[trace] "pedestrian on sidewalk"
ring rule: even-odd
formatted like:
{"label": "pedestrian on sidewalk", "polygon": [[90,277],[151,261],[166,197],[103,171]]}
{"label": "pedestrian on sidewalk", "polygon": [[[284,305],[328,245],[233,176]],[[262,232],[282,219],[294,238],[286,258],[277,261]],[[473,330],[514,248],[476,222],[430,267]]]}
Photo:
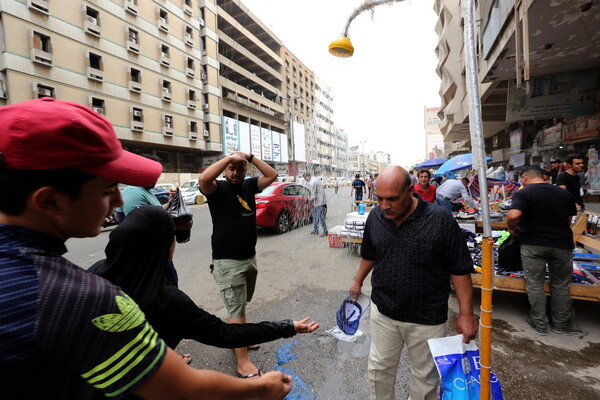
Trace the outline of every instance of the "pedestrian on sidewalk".
{"label": "pedestrian on sidewalk", "polygon": [[[325,209],[327,201],[324,189],[320,178],[315,177],[311,178],[311,174],[307,172],[304,175],[304,179],[309,182],[309,187],[311,195],[311,199],[313,200],[312,216],[313,222],[313,230],[309,233],[325,237],[328,235],[328,229],[325,220]],[[322,227],[323,232],[319,235],[319,223]]]}
{"label": "pedestrian on sidewalk", "polygon": [[[211,239],[213,264],[213,277],[220,290],[221,296],[229,315],[228,323],[246,323],[246,305],[253,297],[258,272],[257,267],[255,246],[257,241],[256,210],[255,195],[273,183],[278,175],[274,169],[253,154],[234,152],[208,167],[199,177],[200,190],[207,198],[213,224],[213,230]],[[253,364],[248,355],[248,347],[235,348],[237,363],[236,376],[249,378],[260,375],[261,371]],[[261,172],[262,176],[245,179],[248,163],[252,164]],[[217,180],[224,172],[226,180]]]}
{"label": "pedestrian on sidewalk", "polygon": [[570,217],[577,213],[573,196],[567,191],[543,181],[543,169],[536,166],[528,166],[521,173],[521,182],[525,188],[513,193],[511,207],[507,216],[507,224],[511,235],[517,234],[520,245],[521,258],[527,282],[527,293],[531,309],[527,323],[540,335],[547,335],[550,321],[546,312],[546,298],[544,287],[547,265],[550,274],[551,304],[550,310],[552,322],[551,328],[555,333],[581,332],[575,321],[570,291],[572,268],[573,233],[570,227]]}
{"label": "pedestrian on sidewalk", "polygon": [[[352,183],[352,187],[355,193],[355,201],[358,202],[362,201],[363,197],[363,194],[366,193],[366,186],[365,182],[361,179],[360,178],[360,174],[356,174],[354,179]],[[351,197],[352,195],[352,190],[351,192]]]}
{"label": "pedestrian on sidewalk", "polygon": [[423,169],[418,172],[418,182],[420,183],[414,185],[414,190],[423,200],[431,202],[436,202],[436,187],[430,184],[431,174],[429,170]]}
{"label": "pedestrian on sidewalk", "polygon": [[564,189],[565,189],[573,195],[578,210],[584,208],[583,197],[582,198],[583,193],[580,178],[578,174],[584,170],[584,158],[580,155],[570,155],[566,161],[567,168],[565,172],[560,173],[557,178],[556,185]]}
{"label": "pedestrian on sidewalk", "polygon": [[368,361],[368,380],[372,400],[394,400],[395,378],[402,350],[406,346],[411,365],[412,384],[409,398],[430,400],[437,399],[436,387],[440,381],[426,340],[446,335],[445,326],[448,315],[448,301],[451,283],[454,288],[459,306],[459,313],[456,323],[456,332],[462,334],[465,344],[475,338],[478,326],[473,311],[471,274],[473,266],[469,251],[463,239],[458,225],[452,216],[436,204],[424,201],[414,193],[414,187],[407,171],[398,166],[389,166],[377,177],[377,193],[380,203],[368,215],[361,248],[361,262],[354,281],[349,290],[355,299],[359,296],[364,281],[372,270],[371,319],[372,340]]}
{"label": "pedestrian on sidewalk", "polygon": [[106,396],[121,399],[134,394],[142,398],[165,399],[195,398],[232,399],[259,397],[266,399],[281,399],[291,390],[291,377],[277,372],[272,372],[253,382],[237,379],[214,371],[194,369],[182,362],[157,334],[135,302],[117,286],[69,262],[63,255],[67,250],[64,244],[71,237],[94,237],[100,233],[102,222],[122,201],[117,183],[145,186],[157,180],[162,171],[161,164],[124,151],[109,121],[87,106],[46,97],[0,107],[0,186],[11,188],[11,196],[0,196],[0,313],[0,345],[2,349],[0,391],[5,399],[93,399]]}

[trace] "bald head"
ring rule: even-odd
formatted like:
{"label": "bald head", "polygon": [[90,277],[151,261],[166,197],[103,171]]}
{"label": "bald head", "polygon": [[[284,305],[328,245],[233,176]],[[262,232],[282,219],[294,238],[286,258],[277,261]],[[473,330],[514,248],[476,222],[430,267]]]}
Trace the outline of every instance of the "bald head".
{"label": "bald head", "polygon": [[385,168],[379,175],[377,179],[377,183],[378,189],[382,186],[387,186],[394,187],[405,190],[409,187],[411,183],[411,179],[407,171],[403,167],[392,165]]}

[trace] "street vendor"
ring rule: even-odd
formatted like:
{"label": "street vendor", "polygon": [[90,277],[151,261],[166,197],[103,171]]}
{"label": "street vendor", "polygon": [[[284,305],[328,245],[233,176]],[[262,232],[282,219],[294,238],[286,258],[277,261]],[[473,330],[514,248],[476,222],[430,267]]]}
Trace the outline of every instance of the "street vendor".
{"label": "street vendor", "polygon": [[461,179],[449,179],[445,181],[437,188],[436,193],[437,204],[451,212],[452,212],[452,201],[461,197],[466,201],[469,206],[473,208],[475,212],[478,211],[467,189],[469,181],[466,177]]}

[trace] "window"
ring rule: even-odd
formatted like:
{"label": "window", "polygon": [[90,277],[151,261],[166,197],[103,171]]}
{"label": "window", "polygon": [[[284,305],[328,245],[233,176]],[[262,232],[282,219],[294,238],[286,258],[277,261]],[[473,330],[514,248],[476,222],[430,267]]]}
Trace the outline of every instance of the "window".
{"label": "window", "polygon": [[163,134],[168,136],[172,136],[173,134],[173,117],[174,116],[165,114],[163,117],[163,123],[164,121],[163,130]]}
{"label": "window", "polygon": [[90,99],[90,105],[93,110],[102,115],[106,115],[105,112],[105,101],[106,100],[98,98],[92,97]]}
{"label": "window", "polygon": [[138,31],[132,28],[128,28],[128,36],[127,49],[137,54],[140,50],[139,43],[140,45],[140,36]]}
{"label": "window", "polygon": [[189,138],[192,139],[197,139],[198,131],[198,125],[196,121],[190,121],[189,124],[190,129],[189,130]]}
{"label": "window", "polygon": [[166,66],[170,66],[170,48],[166,45],[162,44],[160,49],[161,53],[160,63]]}
{"label": "window", "polygon": [[55,93],[55,88],[53,87],[41,84],[35,84],[34,89],[34,97],[37,98],[49,97],[56,98]]}
{"label": "window", "polygon": [[89,34],[99,37],[101,35],[100,24],[100,16],[99,11],[88,6],[87,5],[85,9],[84,24],[84,31]]}
{"label": "window", "polygon": [[161,8],[159,11],[158,28],[164,32],[168,32],[169,30],[168,17],[168,12],[165,10]]}
{"label": "window", "polygon": [[170,102],[171,100],[172,86],[170,81],[164,80],[162,82],[162,100]]}
{"label": "window", "polygon": [[87,74],[89,79],[101,81],[103,80],[103,67],[102,56],[91,52],[88,53],[89,64]]}
{"label": "window", "polygon": [[48,15],[49,13],[49,9],[48,0],[28,0],[27,3],[28,7],[35,11]]}
{"label": "window", "polygon": [[185,43],[190,46],[193,46],[194,42],[193,37],[193,28],[190,26],[186,25],[185,28]]}
{"label": "window", "polygon": [[190,15],[194,14],[193,13],[192,5],[192,1],[190,0],[184,0],[183,8],[184,12]]}
{"label": "window", "polygon": [[144,127],[143,118],[143,112],[142,108],[132,107],[132,114],[131,129],[134,130],[138,131],[142,131]]}
{"label": "window", "polygon": [[195,109],[196,108],[196,104],[197,98],[195,90],[189,89],[188,88],[187,97],[187,107],[191,109]]}
{"label": "window", "polygon": [[51,40],[50,36],[48,36],[39,32],[32,31],[31,60],[36,63],[51,66],[53,62]]}
{"label": "window", "polygon": [[189,57],[187,57],[186,60],[186,74],[191,77],[194,77],[195,75],[195,61],[193,58]]}
{"label": "window", "polygon": [[140,83],[142,82],[142,78],[141,71],[132,67],[130,69],[130,80],[134,81],[132,82]]}

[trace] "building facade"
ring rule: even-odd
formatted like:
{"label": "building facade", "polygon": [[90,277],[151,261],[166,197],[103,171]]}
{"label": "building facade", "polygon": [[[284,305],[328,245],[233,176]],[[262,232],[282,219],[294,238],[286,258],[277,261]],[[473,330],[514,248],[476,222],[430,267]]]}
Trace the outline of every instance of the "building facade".
{"label": "building facade", "polygon": [[431,107],[433,108],[424,107],[424,119],[425,141],[425,149],[426,159],[443,158],[445,153],[444,148],[444,138],[440,130],[440,120],[438,114],[441,109],[440,107]]}
{"label": "building facade", "polygon": [[[592,177],[598,169],[600,102],[598,94],[600,77],[600,27],[597,23],[600,12],[600,4],[587,0],[578,0],[550,3],[540,0],[483,0],[478,2],[475,15],[480,89],[485,150],[496,165],[512,165],[519,167],[532,164],[546,166],[551,158],[565,159],[569,154],[578,153],[588,157]],[[469,152],[468,113],[460,6],[459,0],[437,0],[434,7],[439,16],[436,30],[440,38],[437,52],[439,61],[437,70],[442,79],[440,94],[442,105],[439,114],[441,122],[440,130],[448,147],[460,144],[458,152]],[[595,184],[600,192],[600,176]]]}

